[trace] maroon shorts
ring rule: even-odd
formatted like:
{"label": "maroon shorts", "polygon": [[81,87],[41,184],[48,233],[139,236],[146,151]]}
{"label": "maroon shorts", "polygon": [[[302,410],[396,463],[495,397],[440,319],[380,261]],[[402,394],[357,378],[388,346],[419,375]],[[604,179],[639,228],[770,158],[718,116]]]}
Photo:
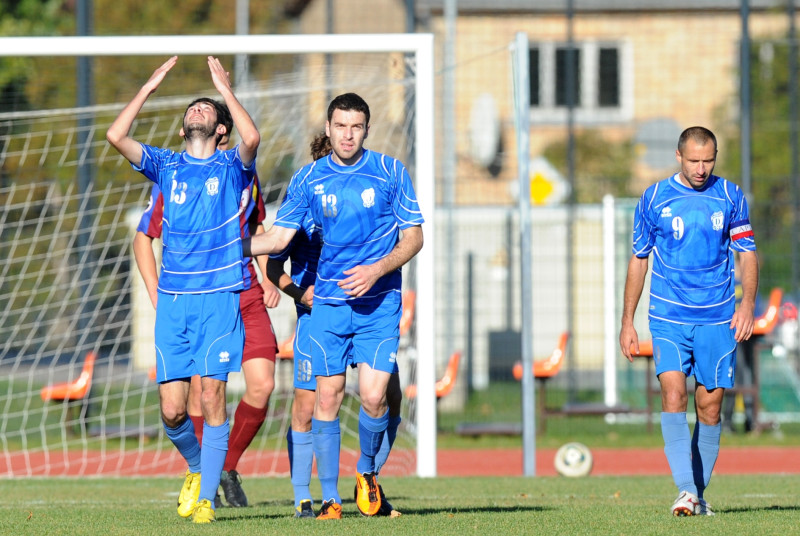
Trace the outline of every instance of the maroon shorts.
{"label": "maroon shorts", "polygon": [[242,319],[244,324],[245,338],[242,362],[255,358],[265,358],[275,362],[277,350],[277,340],[268,314],[263,301],[263,288],[256,282],[253,287],[240,293],[240,306]]}

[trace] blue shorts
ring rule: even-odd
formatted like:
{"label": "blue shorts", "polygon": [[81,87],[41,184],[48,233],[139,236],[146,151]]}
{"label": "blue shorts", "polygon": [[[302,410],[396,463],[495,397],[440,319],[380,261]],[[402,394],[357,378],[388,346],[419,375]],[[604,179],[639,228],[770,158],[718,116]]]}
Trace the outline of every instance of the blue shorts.
{"label": "blue shorts", "polygon": [[316,380],[312,370],[312,361],[310,353],[310,332],[311,312],[303,308],[297,307],[297,313],[298,315],[293,345],[294,361],[294,388],[316,391]]}
{"label": "blue shorts", "polygon": [[226,380],[228,372],[235,372],[241,369],[244,341],[244,330],[240,310],[239,294],[234,292],[202,294],[171,294],[159,293],[156,315],[155,332],[157,382],[163,382],[188,378],[196,374]]}
{"label": "blue shorts", "polygon": [[397,356],[399,345],[399,324],[402,313],[401,300],[385,299],[378,304],[358,305],[315,304],[312,310],[311,341],[312,368],[315,376],[331,376],[344,373],[348,365],[356,365],[364,363],[376,370],[392,373],[397,371]]}
{"label": "blue shorts", "polygon": [[736,365],[736,342],[734,332],[727,323],[712,325],[687,325],[651,320],[650,329],[652,336],[654,357],[657,375],[667,371],[681,371],[688,377],[694,375],[698,383],[710,390],[717,388],[733,388]]}

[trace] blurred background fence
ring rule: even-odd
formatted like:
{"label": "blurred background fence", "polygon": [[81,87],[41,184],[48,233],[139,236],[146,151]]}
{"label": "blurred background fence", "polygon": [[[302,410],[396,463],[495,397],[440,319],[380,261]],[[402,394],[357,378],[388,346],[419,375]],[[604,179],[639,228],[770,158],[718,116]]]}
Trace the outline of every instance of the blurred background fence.
{"label": "blurred background fence", "polygon": [[[761,418],[766,429],[799,419],[796,303],[800,262],[794,233],[798,216],[798,61],[795,2],[758,1],[658,2],[654,1],[450,2],[416,2],[416,28],[434,31],[440,49],[438,92],[442,97],[437,133],[437,174],[440,244],[449,244],[437,252],[440,287],[440,365],[453,348],[466,349],[463,382],[453,398],[439,402],[441,411],[472,412],[445,422],[466,421],[503,421],[508,417],[474,401],[484,389],[514,392],[518,386],[510,372],[520,354],[519,335],[523,329],[532,329],[535,359],[549,356],[564,331],[571,334],[561,373],[549,380],[547,405],[556,409],[612,400],[635,411],[607,418],[616,422],[642,422],[648,369],[646,360],[629,365],[617,349],[614,359],[615,381],[608,381],[605,348],[616,343],[625,271],[630,253],[632,205],[647,186],[676,172],[676,141],[683,128],[698,124],[712,128],[719,140],[717,173],[741,185],[749,198],[762,269],[758,314],[765,312],[770,289],[779,288],[784,293],[775,329],[758,339]],[[530,181],[533,228],[533,320],[530,326],[521,325],[519,240],[514,108],[506,52],[510,35],[518,30],[528,35],[530,92]],[[606,194],[615,197],[614,248],[603,250],[601,202]],[[615,260],[614,306],[610,311],[603,301],[603,260],[610,254]],[[641,337],[648,337],[646,288],[636,319]],[[579,433],[584,424],[580,419],[559,419],[554,425],[567,433]],[[744,420],[741,395],[736,402],[734,421]],[[608,331],[607,315],[613,315],[613,332]]]}

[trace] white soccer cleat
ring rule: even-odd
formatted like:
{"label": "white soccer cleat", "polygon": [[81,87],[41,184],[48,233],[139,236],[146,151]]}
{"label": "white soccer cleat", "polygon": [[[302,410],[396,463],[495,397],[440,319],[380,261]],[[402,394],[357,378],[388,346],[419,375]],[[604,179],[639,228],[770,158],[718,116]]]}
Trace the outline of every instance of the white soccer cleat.
{"label": "white soccer cleat", "polygon": [[696,515],[700,506],[700,501],[696,495],[687,491],[681,491],[679,495],[673,504],[672,511],[673,516],[691,516]]}
{"label": "white soccer cleat", "polygon": [[704,499],[700,498],[699,503],[695,511],[695,515],[715,516],[715,513],[710,505]]}

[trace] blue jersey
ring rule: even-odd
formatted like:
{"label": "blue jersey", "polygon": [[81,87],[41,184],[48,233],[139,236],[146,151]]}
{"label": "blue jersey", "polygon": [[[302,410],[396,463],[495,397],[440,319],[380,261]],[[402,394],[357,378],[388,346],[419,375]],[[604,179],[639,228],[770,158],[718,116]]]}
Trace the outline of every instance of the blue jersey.
{"label": "blue jersey", "polygon": [[358,265],[373,264],[388,255],[398,242],[400,230],[424,223],[408,171],[400,161],[380,153],[364,150],[361,159],[353,166],[340,166],[327,156],[303,167],[293,176],[274,224],[299,230],[309,212],[321,234],[322,244],[314,296],[315,303],[339,304],[349,302],[361,304],[376,303],[386,299],[401,300],[401,269],[381,277],[364,296],[356,298],[348,296],[337,284],[348,277],[343,272]]}
{"label": "blue jersey", "polygon": [[653,254],[652,273],[650,287],[650,318],[675,323],[700,325],[730,322],[735,310],[735,288],[733,251],[747,252],[756,250],[746,199],[738,186],[712,174],[703,190],[697,191],[682,184],[677,174],[649,187],[639,201],[635,211],[633,235],[633,254],[641,258]]}
{"label": "blue jersey", "polygon": [[[158,185],[154,183],[152,187],[149,202],[141,218],[136,230],[153,239],[161,238],[162,234],[164,203],[164,197]],[[254,177],[246,190],[248,201],[248,205],[240,216],[241,234],[243,238],[251,236],[251,228],[260,224],[266,218],[266,210],[261,193],[261,189],[258,177]],[[242,263],[244,291],[260,284],[254,267],[255,259],[245,258]]]}
{"label": "blue jersey", "polygon": [[[279,254],[271,255],[270,258],[285,262],[287,258],[291,260],[290,274],[292,281],[296,286],[304,289],[316,283],[317,267],[321,249],[321,240],[314,224],[313,219],[310,215],[303,222],[301,227],[295,235],[288,247]],[[311,311],[307,307],[299,302],[295,302],[298,313]]]}
{"label": "blue jersey", "polygon": [[244,287],[240,221],[249,206],[255,166],[245,167],[238,154],[238,148],[218,152],[206,159],[196,159],[183,152],[179,153],[142,144],[143,153],[141,165],[132,167],[157,184],[163,194],[162,267],[158,285],[159,291],[169,293],[204,293],[242,290]]}

